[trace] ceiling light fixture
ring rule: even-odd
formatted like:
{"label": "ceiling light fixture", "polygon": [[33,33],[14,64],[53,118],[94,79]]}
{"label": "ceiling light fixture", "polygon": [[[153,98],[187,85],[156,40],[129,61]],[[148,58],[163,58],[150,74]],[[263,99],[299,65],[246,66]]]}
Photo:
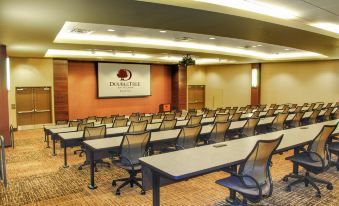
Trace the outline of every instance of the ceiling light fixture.
{"label": "ceiling light fixture", "polygon": [[158,32],[162,33],[167,33],[167,31],[165,30],[162,30]]}
{"label": "ceiling light fixture", "polygon": [[113,29],[107,29],[107,31],[112,32],[116,31]]}
{"label": "ceiling light fixture", "polygon": [[74,57],[83,58],[98,57],[117,58],[136,59],[146,59],[152,57],[149,55],[137,53],[125,52],[118,52],[112,53],[112,51],[98,51],[78,50],[64,50],[48,49],[45,55],[45,57]]}
{"label": "ceiling light fixture", "polygon": [[208,38],[211,40],[215,40],[217,38],[213,37]]}
{"label": "ceiling light fixture", "polygon": [[332,32],[338,34],[339,34],[339,24],[337,24],[326,22],[317,22],[319,23],[314,23],[310,24],[311,26],[316,27],[320,29],[321,29]]}
{"label": "ceiling light fixture", "polygon": [[195,1],[212,4],[238,9],[261,14],[278,18],[283,19],[293,19],[297,17],[297,13],[286,8],[265,3],[261,2],[257,0],[195,0]]}

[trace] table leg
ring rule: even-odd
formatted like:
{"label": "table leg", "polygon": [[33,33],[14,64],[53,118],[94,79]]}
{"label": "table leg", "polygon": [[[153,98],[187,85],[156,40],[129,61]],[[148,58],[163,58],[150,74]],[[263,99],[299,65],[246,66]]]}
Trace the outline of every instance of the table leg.
{"label": "table leg", "polygon": [[94,160],[94,152],[92,150],[88,150],[88,149],[86,150],[90,152],[90,185],[88,186],[90,190],[91,188],[92,190],[97,188],[96,184],[95,186],[94,177],[94,171],[95,167]]}
{"label": "table leg", "polygon": [[67,163],[67,145],[65,140],[64,142],[64,146],[63,144],[64,148],[64,166],[62,167],[67,168],[69,167]]}
{"label": "table leg", "polygon": [[47,142],[47,135],[48,137],[47,131],[48,130],[44,129],[44,142]]}
{"label": "table leg", "polygon": [[55,147],[56,142],[55,138],[56,137],[52,136],[53,148],[53,154],[51,155],[56,156],[56,150],[55,152],[56,148],[55,149],[56,145]]}
{"label": "table leg", "polygon": [[152,181],[153,197],[153,206],[160,206],[160,178],[159,174],[154,171],[152,171]]}
{"label": "table leg", "polygon": [[47,147],[45,148],[50,148],[49,143],[49,135],[47,133]]}

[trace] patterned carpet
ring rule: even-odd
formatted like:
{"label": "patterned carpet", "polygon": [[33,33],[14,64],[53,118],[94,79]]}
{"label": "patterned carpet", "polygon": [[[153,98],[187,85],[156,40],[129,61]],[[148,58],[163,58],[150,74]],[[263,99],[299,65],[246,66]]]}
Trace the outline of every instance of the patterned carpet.
{"label": "patterned carpet", "polygon": [[[108,205],[121,206],[152,205],[152,194],[149,190],[145,196],[139,195],[140,189],[127,187],[122,190],[121,196],[115,196],[115,191],[111,184],[111,179],[116,178],[127,177],[127,173],[122,170],[115,167],[109,168],[99,167],[99,172],[96,173],[96,182],[98,189],[92,191],[87,188],[89,181],[89,168],[78,171],[77,168],[85,159],[73,154],[73,151],[79,148],[68,149],[70,167],[66,169],[62,168],[63,162],[63,153],[57,144],[57,156],[52,156],[51,148],[47,148],[43,141],[43,134],[42,130],[29,130],[15,133],[16,143],[15,149],[9,148],[6,149],[8,169],[7,167],[9,182],[7,189],[0,185],[0,205]],[[325,186],[320,186],[322,193],[322,198],[315,198],[315,191],[302,185],[295,186],[290,193],[284,191],[286,183],[282,182],[280,178],[292,171],[292,165],[284,158],[292,153],[285,153],[282,155],[275,155],[273,159],[272,173],[274,182],[274,187],[273,196],[261,202],[260,205],[282,205],[286,206],[305,205],[339,205],[339,173],[333,168],[323,175],[318,175],[322,178],[329,180],[334,184],[334,191],[328,191]],[[161,188],[161,205],[170,206],[179,205],[183,206],[200,205],[205,205],[216,206],[225,205],[225,199],[228,195],[227,189],[215,184],[216,180],[226,177],[228,173],[220,172],[216,172],[207,175],[170,185]]]}

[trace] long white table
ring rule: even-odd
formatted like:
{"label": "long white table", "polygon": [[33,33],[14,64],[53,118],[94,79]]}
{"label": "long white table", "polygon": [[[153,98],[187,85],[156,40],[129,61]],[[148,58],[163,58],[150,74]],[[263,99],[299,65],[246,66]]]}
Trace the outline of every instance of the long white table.
{"label": "long white table", "polygon": [[[173,180],[171,181],[178,181],[208,173],[229,167],[233,167],[243,162],[253,148],[255,144],[258,140],[269,140],[274,139],[283,134],[283,138],[276,152],[280,152],[294,149],[305,145],[311,142],[320,131],[324,125],[332,125],[337,124],[339,120],[333,120],[306,126],[284,130],[235,140],[226,142],[225,146],[221,147],[214,147],[214,145],[210,145],[168,153],[140,158],[143,170],[143,174],[149,171],[151,175],[143,175],[143,178],[149,178],[152,180],[143,180],[143,186],[147,189],[146,182],[151,182],[153,190],[153,206],[160,206],[160,187],[162,178]],[[339,133],[339,128],[337,127],[334,133]],[[232,193],[233,199],[234,197],[234,193]]]}

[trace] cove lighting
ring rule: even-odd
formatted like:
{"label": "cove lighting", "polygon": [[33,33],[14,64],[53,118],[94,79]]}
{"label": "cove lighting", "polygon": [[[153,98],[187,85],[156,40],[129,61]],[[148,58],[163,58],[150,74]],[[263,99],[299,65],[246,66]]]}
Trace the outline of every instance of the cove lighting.
{"label": "cove lighting", "polygon": [[10,60],[8,56],[6,59],[6,82],[7,90],[10,91]]}
{"label": "cove lighting", "polygon": [[283,19],[293,19],[297,17],[297,16],[296,12],[290,10],[279,6],[277,6],[270,4],[264,3],[257,0],[194,0],[200,2],[201,2],[218,5],[247,11],[261,14],[278,18]]}
{"label": "cove lighting", "polygon": [[48,49],[45,55],[47,57],[84,57],[82,58],[89,57],[98,57],[105,58],[103,57],[110,58],[117,58],[136,59],[145,59],[150,58],[150,56],[145,54],[134,53],[126,52],[115,52],[115,53],[107,51],[97,51],[93,52],[93,51],[73,50],[60,50]]}
{"label": "cove lighting", "polygon": [[258,70],[257,68],[253,68],[252,71],[252,77],[251,86],[255,88],[258,87],[258,82],[259,76],[258,78],[259,74],[258,76]]}
{"label": "cove lighting", "polygon": [[314,23],[310,24],[311,26],[319,28],[325,30],[338,34],[339,34],[339,24],[330,23],[326,22],[317,22],[319,23]]}

